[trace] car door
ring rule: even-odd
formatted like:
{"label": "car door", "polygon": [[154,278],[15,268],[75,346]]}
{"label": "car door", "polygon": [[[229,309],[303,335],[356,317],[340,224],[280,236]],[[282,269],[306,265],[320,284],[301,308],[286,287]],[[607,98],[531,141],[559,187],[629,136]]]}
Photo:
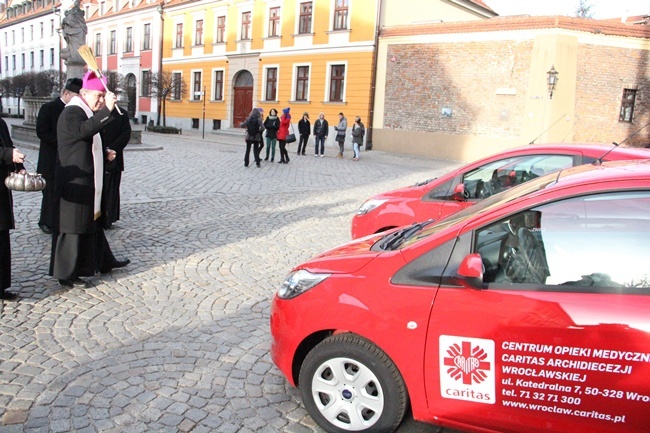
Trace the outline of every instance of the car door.
{"label": "car door", "polygon": [[443,218],[472,205],[479,201],[512,187],[548,173],[554,172],[577,164],[583,160],[581,156],[570,154],[528,154],[524,155],[512,156],[491,161],[458,174],[446,189],[447,193],[443,197],[440,187],[429,192],[422,200],[427,201],[434,201],[443,200],[443,206],[436,206],[439,210],[437,218]]}
{"label": "car door", "polygon": [[[507,218],[461,234],[455,247],[432,309],[424,366],[427,397],[432,418],[458,425],[475,425],[499,431],[534,433],[539,432],[647,432],[650,419],[650,268],[650,191],[624,191],[569,198],[517,213]],[[463,287],[454,282],[460,265],[468,253],[480,254],[485,268],[483,288]]]}

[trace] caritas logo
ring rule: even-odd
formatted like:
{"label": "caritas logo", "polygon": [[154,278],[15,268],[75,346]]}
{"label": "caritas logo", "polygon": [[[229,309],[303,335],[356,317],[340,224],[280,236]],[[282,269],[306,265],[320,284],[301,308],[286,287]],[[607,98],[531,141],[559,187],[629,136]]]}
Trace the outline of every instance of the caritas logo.
{"label": "caritas logo", "polygon": [[495,345],[493,340],[480,339],[456,336],[440,335],[439,340],[440,354],[440,374],[441,394],[443,398],[455,399],[492,404],[496,403],[495,386]]}

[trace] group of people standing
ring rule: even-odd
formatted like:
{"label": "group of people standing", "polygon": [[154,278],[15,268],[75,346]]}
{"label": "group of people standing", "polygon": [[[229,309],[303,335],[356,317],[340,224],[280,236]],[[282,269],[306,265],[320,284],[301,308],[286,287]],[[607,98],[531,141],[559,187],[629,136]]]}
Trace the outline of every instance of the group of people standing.
{"label": "group of people standing", "polygon": [[[58,280],[59,284],[66,287],[88,287],[89,283],[79,277],[89,277],[127,266],[131,261],[116,259],[103,232],[119,219],[119,191],[122,172],[124,168],[123,151],[130,138],[129,116],[116,110],[116,95],[106,91],[106,81],[89,71],[82,79],[72,78],[67,80],[59,98],[43,105],[38,114],[36,129],[40,140],[39,159],[37,169],[45,179],[39,226],[44,233],[52,235],[52,242],[49,274]],[[1,283],[0,299],[15,299],[18,295],[4,291],[10,286],[11,265],[8,230],[14,228],[11,192],[2,184],[0,191],[0,276]],[[0,177],[12,170],[20,170],[25,156],[14,148],[6,124],[3,120],[0,124],[0,138],[3,148],[0,164]]]}
{"label": "group of people standing", "polygon": [[[314,134],[315,157],[324,157],[324,146],[329,134],[329,125],[324,113],[320,113],[312,128],[308,112],[304,112],[298,123],[298,129],[299,137],[295,137],[291,120],[290,107],[282,109],[282,116],[278,117],[277,109],[272,108],[264,121],[262,121],[264,112],[262,108],[254,108],[245,121],[240,124],[241,128],[246,128],[246,150],[244,160],[245,167],[249,166],[251,148],[257,167],[261,167],[261,159],[260,154],[264,146],[263,136],[266,138],[266,156],[263,160],[274,162],[276,143],[279,143],[280,157],[279,163],[289,163],[290,159],[286,147],[287,143],[298,141],[297,155],[305,155],[310,135]],[[360,149],[363,144],[366,129],[358,115],[351,129],[354,156],[353,160],[358,162]],[[339,152],[336,158],[343,158],[345,140],[348,126],[347,121],[343,113],[339,113],[339,123],[333,128],[336,132],[336,140],[339,145]],[[288,140],[293,134],[293,139]]]}

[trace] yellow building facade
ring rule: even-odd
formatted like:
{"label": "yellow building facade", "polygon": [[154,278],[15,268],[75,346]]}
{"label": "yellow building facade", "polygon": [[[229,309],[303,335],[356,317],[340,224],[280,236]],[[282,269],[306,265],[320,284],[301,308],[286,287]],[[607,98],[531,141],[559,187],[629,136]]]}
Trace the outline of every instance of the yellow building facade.
{"label": "yellow building facade", "polygon": [[167,126],[201,128],[205,112],[205,130],[238,127],[254,107],[262,107],[267,115],[270,109],[290,107],[295,122],[307,111],[313,121],[322,111],[332,126],[338,121],[338,113],[343,111],[349,119],[359,115],[364,122],[370,117],[373,63],[379,1],[371,0],[266,0],[177,1],[165,2],[163,10],[163,71],[171,73],[182,86],[175,88],[166,108]]}

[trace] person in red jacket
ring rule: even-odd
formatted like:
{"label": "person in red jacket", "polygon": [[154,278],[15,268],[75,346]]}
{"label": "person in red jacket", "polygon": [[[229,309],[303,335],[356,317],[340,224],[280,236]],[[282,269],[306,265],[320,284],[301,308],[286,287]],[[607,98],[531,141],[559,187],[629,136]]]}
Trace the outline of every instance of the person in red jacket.
{"label": "person in red jacket", "polygon": [[290,107],[282,109],[283,113],[280,120],[280,127],[277,133],[277,138],[279,142],[280,155],[281,159],[278,163],[289,163],[290,161],[286,147],[286,138],[289,133],[289,129],[291,122]]}

